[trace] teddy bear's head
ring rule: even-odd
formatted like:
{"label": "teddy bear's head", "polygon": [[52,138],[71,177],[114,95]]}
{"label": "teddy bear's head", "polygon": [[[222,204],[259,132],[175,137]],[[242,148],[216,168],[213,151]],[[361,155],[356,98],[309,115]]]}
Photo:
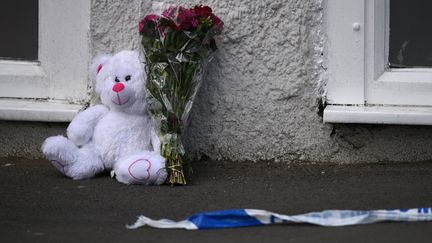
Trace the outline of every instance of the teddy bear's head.
{"label": "teddy bear's head", "polygon": [[138,51],[121,51],[113,56],[105,55],[100,55],[94,58],[91,68],[91,72],[95,75],[95,91],[100,97],[102,103],[110,108],[109,109],[127,112],[140,112],[145,111],[147,103],[146,104],[145,81],[146,81],[144,67],[140,60]]}

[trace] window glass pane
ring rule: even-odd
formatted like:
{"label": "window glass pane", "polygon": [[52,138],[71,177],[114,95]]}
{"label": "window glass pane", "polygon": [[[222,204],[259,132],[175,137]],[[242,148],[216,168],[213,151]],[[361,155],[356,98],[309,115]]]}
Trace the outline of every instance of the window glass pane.
{"label": "window glass pane", "polygon": [[38,0],[0,0],[0,59],[29,60],[38,60]]}
{"label": "window glass pane", "polygon": [[432,1],[424,0],[390,0],[390,11],[389,62],[391,67],[432,67]]}

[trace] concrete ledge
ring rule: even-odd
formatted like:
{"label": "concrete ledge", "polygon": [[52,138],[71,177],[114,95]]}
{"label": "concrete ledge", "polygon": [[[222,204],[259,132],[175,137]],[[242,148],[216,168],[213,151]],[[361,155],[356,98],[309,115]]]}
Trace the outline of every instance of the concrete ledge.
{"label": "concrete ledge", "polygon": [[25,99],[3,98],[0,101],[0,119],[3,120],[28,121],[36,121],[59,122],[67,122],[72,120],[78,112],[80,110],[84,107],[84,105],[72,104],[66,103],[66,101],[49,101],[45,100]]}
{"label": "concrete ledge", "polygon": [[325,123],[359,123],[382,124],[391,124],[414,125],[432,125],[432,107],[413,107],[379,106],[348,106],[328,105],[324,111],[324,117],[323,119]]}

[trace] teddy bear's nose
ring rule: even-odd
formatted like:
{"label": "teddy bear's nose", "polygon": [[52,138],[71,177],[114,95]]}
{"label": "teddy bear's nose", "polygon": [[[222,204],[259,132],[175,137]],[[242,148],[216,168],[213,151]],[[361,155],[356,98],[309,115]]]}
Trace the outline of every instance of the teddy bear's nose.
{"label": "teddy bear's nose", "polygon": [[124,84],[120,83],[116,83],[113,87],[112,89],[113,91],[118,93],[119,92],[120,92],[125,88]]}

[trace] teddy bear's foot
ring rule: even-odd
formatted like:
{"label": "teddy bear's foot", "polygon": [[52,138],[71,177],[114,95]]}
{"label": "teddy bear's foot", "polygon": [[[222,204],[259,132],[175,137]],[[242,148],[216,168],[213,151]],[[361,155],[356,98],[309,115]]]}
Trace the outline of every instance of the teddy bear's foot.
{"label": "teddy bear's foot", "polygon": [[152,151],[146,151],[139,154],[128,157],[117,162],[114,167],[115,176],[118,181],[125,184],[141,184],[148,185],[153,184],[158,185],[163,184],[166,179],[167,175],[165,167],[165,159],[157,153]]}
{"label": "teddy bear's foot", "polygon": [[54,136],[46,139],[42,147],[42,151],[53,166],[63,174],[74,179],[84,179],[89,178],[104,170],[104,166],[98,157],[95,152],[94,145],[90,143],[85,145],[81,148],[79,148],[66,138],[62,136]]}
{"label": "teddy bear's foot", "polygon": [[55,168],[65,175],[69,176],[68,170],[71,164],[76,158],[78,148],[74,145],[66,138],[63,136],[54,136],[46,139],[42,146],[42,151],[43,153]]}
{"label": "teddy bear's foot", "polygon": [[55,157],[52,157],[48,158],[48,159],[53,166],[59,171],[63,174],[66,175],[65,166],[66,163],[63,161],[59,161],[61,160]]}

